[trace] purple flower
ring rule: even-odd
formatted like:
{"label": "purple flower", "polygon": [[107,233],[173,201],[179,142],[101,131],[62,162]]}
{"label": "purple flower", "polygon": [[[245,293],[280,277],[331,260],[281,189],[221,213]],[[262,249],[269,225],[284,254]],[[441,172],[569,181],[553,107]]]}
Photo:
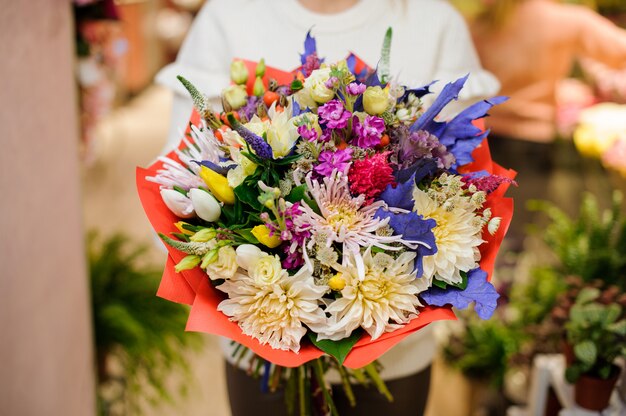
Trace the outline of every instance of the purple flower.
{"label": "purple flower", "polygon": [[375,116],[366,116],[362,123],[357,116],[353,116],[353,132],[355,135],[352,142],[356,145],[363,148],[370,148],[380,144],[382,135],[385,130],[385,123],[382,118]]}
{"label": "purple flower", "polygon": [[364,93],[366,89],[366,85],[361,83],[356,82],[352,82],[346,86],[347,93],[351,95],[356,96]]}
{"label": "purple flower", "polygon": [[305,125],[300,125],[297,129],[298,134],[306,140],[310,142],[316,141],[319,137],[318,133],[314,128],[310,128]]}
{"label": "purple flower", "polygon": [[349,167],[352,161],[352,153],[354,151],[350,148],[346,148],[346,149],[334,151],[325,151],[320,154],[319,158],[320,164],[314,168],[315,172],[323,176],[330,176],[334,170],[336,170],[345,173]]}
{"label": "purple flower", "polygon": [[341,129],[346,127],[351,114],[349,111],[346,111],[342,103],[338,100],[332,100],[318,108],[318,115],[320,118],[319,122],[328,128],[333,129]]}
{"label": "purple flower", "polygon": [[230,114],[229,113],[228,119],[233,129],[239,133],[242,137],[254,151],[257,156],[263,159],[273,159],[273,152],[271,146],[261,137],[255,134],[249,130],[245,127]]}
{"label": "purple flower", "polygon": [[331,89],[335,88],[335,87],[338,82],[338,78],[333,76],[329,78],[325,83],[326,88]]}
{"label": "purple flower", "polygon": [[257,114],[258,104],[262,101],[261,97],[249,96],[245,105],[238,110],[239,115],[246,120],[250,120],[253,116]]}
{"label": "purple flower", "polygon": [[400,147],[399,158],[402,167],[410,166],[418,160],[424,158],[431,158],[436,160],[438,169],[449,169],[455,161],[454,155],[450,153],[444,145],[439,142],[438,138],[428,132],[423,130],[419,130],[408,134],[400,138]]}

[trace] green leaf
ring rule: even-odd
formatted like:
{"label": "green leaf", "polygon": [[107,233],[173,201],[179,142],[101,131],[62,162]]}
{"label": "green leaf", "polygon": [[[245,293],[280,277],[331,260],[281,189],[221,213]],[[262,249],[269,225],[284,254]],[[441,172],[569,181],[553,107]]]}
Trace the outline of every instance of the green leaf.
{"label": "green leaf", "polygon": [[574,346],[574,353],[577,359],[578,359],[584,364],[588,365],[592,365],[596,362],[598,352],[595,344],[591,341],[584,341],[575,345]]}
{"label": "green leaf", "polygon": [[434,287],[435,286],[444,290],[446,290],[448,285],[446,282],[441,281],[437,279],[433,279],[432,283]]}
{"label": "green leaf", "polygon": [[234,231],[247,241],[252,244],[259,244],[259,242],[257,238],[251,233],[251,229],[241,229],[241,230]]}
{"label": "green leaf", "polygon": [[571,384],[575,383],[580,377],[582,373],[581,369],[577,366],[575,365],[571,365],[573,366],[568,367],[565,372],[565,377],[567,381]]}
{"label": "green leaf", "polygon": [[468,282],[468,276],[467,272],[465,272],[461,271],[460,274],[462,278],[462,281],[459,283],[452,286],[454,286],[462,290],[464,290],[467,288]]}
{"label": "green leaf", "polygon": [[457,288],[461,290],[465,290],[467,288],[468,280],[467,273],[462,271],[460,272],[462,279],[463,280],[459,283],[453,284],[442,281],[437,279],[433,279],[432,284],[435,286],[444,290],[448,289],[448,287],[452,287]]}
{"label": "green leaf", "polygon": [[264,160],[260,158],[250,151],[241,151],[240,154],[252,161],[254,163],[258,165],[262,165],[264,164]]}
{"label": "green leaf", "polygon": [[306,190],[306,185],[299,185],[291,190],[291,191],[288,196],[287,194],[286,200],[293,203],[299,202],[304,199]]}
{"label": "green leaf", "polygon": [[317,341],[317,335],[309,331],[308,336],[312,343],[318,348],[324,352],[336,358],[341,365],[342,365],[348,354],[359,339],[361,338],[362,332],[361,330],[354,330],[350,336],[339,341],[325,340]]}
{"label": "green leaf", "polygon": [[619,335],[624,336],[626,335],[626,320],[622,320],[608,325],[607,329],[612,332]]}
{"label": "green leaf", "polygon": [[180,187],[176,185],[174,187],[173,185],[173,190],[174,190],[180,193],[185,196],[187,196],[187,191],[183,188]]}
{"label": "green leaf", "polygon": [[293,92],[301,90],[303,87],[303,83],[299,80],[295,80],[291,83],[290,88]]}
{"label": "green leaf", "polygon": [[260,193],[257,187],[251,185],[245,182],[233,189],[238,199],[242,202],[250,206],[256,210],[261,210],[262,206],[258,199]]}
{"label": "green leaf", "polygon": [[578,295],[576,301],[576,303],[583,304],[590,302],[597,299],[600,295],[600,293],[599,289],[595,288],[585,287],[587,288],[582,289],[580,293]]}
{"label": "green leaf", "polygon": [[179,233],[173,233],[171,234],[180,240],[187,242],[189,242],[189,236],[185,234]]}
{"label": "green leaf", "polygon": [[291,164],[303,157],[303,155],[301,154],[294,154],[294,155],[283,157],[284,158],[274,160],[272,163],[276,165],[286,165]]}

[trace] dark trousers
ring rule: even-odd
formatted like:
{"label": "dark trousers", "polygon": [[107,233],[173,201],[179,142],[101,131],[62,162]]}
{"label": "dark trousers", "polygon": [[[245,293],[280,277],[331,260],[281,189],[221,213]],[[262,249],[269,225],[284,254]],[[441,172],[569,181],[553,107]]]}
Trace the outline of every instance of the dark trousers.
{"label": "dark trousers", "polygon": [[[353,386],[357,402],[356,407],[351,408],[341,386],[333,386],[333,399],[336,405],[340,416],[379,416],[383,415],[404,416],[420,416],[424,414],[429,390],[431,366],[416,374],[386,382],[386,384],[395,400],[391,403],[372,386],[368,388],[358,385]],[[287,416],[283,392],[280,390],[274,393],[261,393],[260,388],[260,380],[250,377],[243,371],[227,362],[226,366],[226,377],[232,416],[253,416],[262,415]]]}

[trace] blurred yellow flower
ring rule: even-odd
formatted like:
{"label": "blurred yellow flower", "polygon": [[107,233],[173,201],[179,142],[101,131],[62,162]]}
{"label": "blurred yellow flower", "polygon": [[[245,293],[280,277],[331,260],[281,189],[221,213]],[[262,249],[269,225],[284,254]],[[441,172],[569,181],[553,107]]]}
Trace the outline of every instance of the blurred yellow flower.
{"label": "blurred yellow flower", "polygon": [[270,248],[274,248],[281,244],[282,241],[279,236],[275,234],[272,236],[270,236],[270,230],[266,225],[262,224],[254,227],[251,232],[257,239],[260,243]]}

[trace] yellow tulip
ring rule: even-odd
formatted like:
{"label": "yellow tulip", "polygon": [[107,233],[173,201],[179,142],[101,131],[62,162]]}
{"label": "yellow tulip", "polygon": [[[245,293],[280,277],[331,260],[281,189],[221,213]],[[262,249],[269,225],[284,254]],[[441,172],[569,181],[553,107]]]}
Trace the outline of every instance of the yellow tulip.
{"label": "yellow tulip", "polygon": [[186,229],[182,226],[186,225],[190,225],[189,224],[183,221],[181,221],[174,223],[174,224],[179,231],[183,234],[188,235],[190,236],[194,234],[194,232]]}
{"label": "yellow tulip", "polygon": [[274,248],[280,245],[282,241],[277,234],[270,236],[270,231],[267,226],[262,224],[254,227],[251,232],[257,239],[260,243],[270,248]]}
{"label": "yellow tulip", "polygon": [[199,175],[205,183],[214,197],[226,204],[234,204],[235,200],[235,196],[232,188],[229,186],[227,178],[215,172],[206,166],[202,166]]}

